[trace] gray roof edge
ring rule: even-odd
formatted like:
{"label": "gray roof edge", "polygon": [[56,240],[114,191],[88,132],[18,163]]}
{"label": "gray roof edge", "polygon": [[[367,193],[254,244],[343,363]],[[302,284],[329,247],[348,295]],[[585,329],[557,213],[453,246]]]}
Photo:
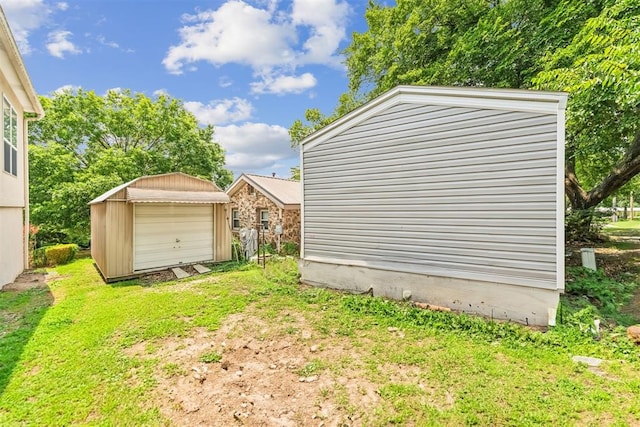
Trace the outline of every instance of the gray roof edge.
{"label": "gray roof edge", "polygon": [[409,99],[413,96],[436,96],[444,98],[484,99],[488,102],[505,101],[527,101],[556,104],[558,110],[566,109],[568,93],[563,92],[540,91],[521,89],[511,89],[456,86],[458,87],[407,85],[399,85],[376,97],[309,135],[300,142],[301,147],[332,133],[336,128],[342,128],[352,122],[356,123],[356,118],[368,112],[377,110],[380,106],[384,105],[388,107]]}
{"label": "gray roof edge", "polygon": [[238,187],[241,181],[245,181],[256,187],[268,198],[273,202],[280,208],[285,208],[293,204],[288,204],[283,201],[276,195],[270,192],[263,187],[253,179],[251,178],[252,176],[271,179],[278,179],[284,181],[297,182],[289,179],[271,177],[260,175],[254,174],[242,173],[230,186],[226,191],[227,194],[232,195]]}

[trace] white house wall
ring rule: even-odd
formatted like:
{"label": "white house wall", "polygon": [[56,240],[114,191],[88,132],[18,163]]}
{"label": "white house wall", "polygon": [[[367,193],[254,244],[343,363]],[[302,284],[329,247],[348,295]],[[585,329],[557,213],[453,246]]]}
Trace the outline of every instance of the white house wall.
{"label": "white house wall", "polygon": [[0,206],[0,289],[5,285],[12,282],[22,271],[24,267],[23,250],[23,208],[9,208]]}
{"label": "white house wall", "polygon": [[[378,288],[376,277],[388,280],[385,271],[407,276],[414,282],[403,289],[425,297],[438,294],[437,303],[456,307],[457,297],[446,300],[447,286],[453,293],[452,283],[475,283],[476,305],[483,299],[482,287],[488,291],[483,297],[496,300],[483,314],[502,313],[512,319],[513,311],[501,309],[496,284],[508,285],[508,295],[515,289],[540,289],[539,305],[521,316],[520,321],[537,317],[546,321],[548,307],[553,307],[563,286],[563,246],[558,244],[558,235],[562,233],[562,207],[558,206],[559,156],[562,152],[564,124],[557,121],[564,106],[552,105],[546,100],[534,102],[529,109],[526,99],[518,100],[517,112],[509,108],[509,101],[484,101],[477,95],[472,104],[450,97],[439,105],[430,105],[420,98],[397,95],[395,103],[383,94],[383,104],[360,110],[304,141],[302,149],[303,203],[303,251],[301,269],[303,281],[333,287],[338,279],[323,278],[337,266],[353,267],[345,276],[364,279],[351,281],[352,289]],[[388,290],[384,294],[398,298],[397,292]],[[426,278],[421,285],[414,281],[416,276]],[[337,287],[350,288],[344,282]],[[515,95],[526,97],[522,90]]]}
{"label": "white house wall", "polygon": [[[25,144],[23,120],[23,112],[19,102],[4,74],[0,72],[0,105],[2,101],[2,95],[8,99],[17,113],[17,176],[4,172],[4,144],[2,140],[2,135],[0,131],[0,288],[11,281],[25,269],[25,243],[23,232],[24,226],[23,213],[27,203],[25,183],[26,176],[25,165]],[[0,65],[7,67],[1,60]]]}

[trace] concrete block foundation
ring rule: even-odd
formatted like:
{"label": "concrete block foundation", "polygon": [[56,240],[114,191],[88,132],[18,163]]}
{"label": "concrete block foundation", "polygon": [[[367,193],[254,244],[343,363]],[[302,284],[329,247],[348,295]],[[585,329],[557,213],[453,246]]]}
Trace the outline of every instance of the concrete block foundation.
{"label": "concrete block foundation", "polygon": [[354,292],[366,292],[372,289],[373,295],[399,300],[410,293],[411,300],[449,308],[461,312],[486,316],[499,320],[508,320],[528,325],[545,326],[555,323],[555,315],[559,300],[560,291],[498,283],[436,276],[381,269],[370,267],[314,261],[302,259],[299,264],[302,282],[310,285]]}

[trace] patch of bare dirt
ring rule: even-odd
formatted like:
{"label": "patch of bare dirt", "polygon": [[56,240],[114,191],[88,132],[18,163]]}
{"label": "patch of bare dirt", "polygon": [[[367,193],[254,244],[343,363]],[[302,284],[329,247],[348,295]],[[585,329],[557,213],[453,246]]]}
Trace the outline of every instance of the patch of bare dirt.
{"label": "patch of bare dirt", "polygon": [[[354,426],[366,424],[367,412],[379,403],[378,385],[368,380],[364,366],[358,366],[352,361],[360,359],[356,350],[350,347],[349,341],[334,337],[319,337],[304,317],[288,315],[269,322],[245,313],[232,315],[216,332],[198,328],[190,338],[169,338],[160,343],[158,350],[148,355],[146,343],[139,344],[127,350],[129,355],[142,358],[151,357],[159,360],[156,376],[158,381],[156,405],[175,425],[190,426],[200,425],[215,426],[246,425],[255,426]],[[222,357],[217,363],[201,362],[201,356],[214,353]],[[399,378],[407,376],[396,366],[398,372],[389,374]]]}
{"label": "patch of bare dirt", "polygon": [[59,277],[58,273],[52,272],[47,273],[30,271],[25,271],[13,281],[15,282],[6,285],[1,289],[4,291],[23,291],[36,288],[46,288],[49,282]]}
{"label": "patch of bare dirt", "polygon": [[[151,285],[164,282],[170,281],[177,280],[175,274],[170,269],[154,272],[145,274],[139,278],[140,282],[144,285]],[[180,268],[192,276],[195,276],[201,274],[191,265],[180,266]]]}

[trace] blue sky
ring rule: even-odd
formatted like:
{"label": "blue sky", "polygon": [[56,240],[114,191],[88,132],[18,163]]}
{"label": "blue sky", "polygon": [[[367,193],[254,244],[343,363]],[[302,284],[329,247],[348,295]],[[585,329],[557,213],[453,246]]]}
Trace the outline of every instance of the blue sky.
{"label": "blue sky", "polygon": [[316,107],[328,114],[333,110],[340,94],[347,90],[347,77],[340,52],[350,43],[351,33],[365,31],[364,12],[368,0],[238,0],[216,1],[178,0],[0,0],[21,52],[36,91],[45,96],[64,88],[81,88],[103,94],[110,89],[129,89],[151,96],[164,93],[181,100],[202,124],[213,124],[216,128],[216,140],[226,149],[227,167],[236,174],[247,172],[288,177],[290,167],[298,165],[298,153],[291,149],[287,130],[295,119],[303,118],[305,109]]}

